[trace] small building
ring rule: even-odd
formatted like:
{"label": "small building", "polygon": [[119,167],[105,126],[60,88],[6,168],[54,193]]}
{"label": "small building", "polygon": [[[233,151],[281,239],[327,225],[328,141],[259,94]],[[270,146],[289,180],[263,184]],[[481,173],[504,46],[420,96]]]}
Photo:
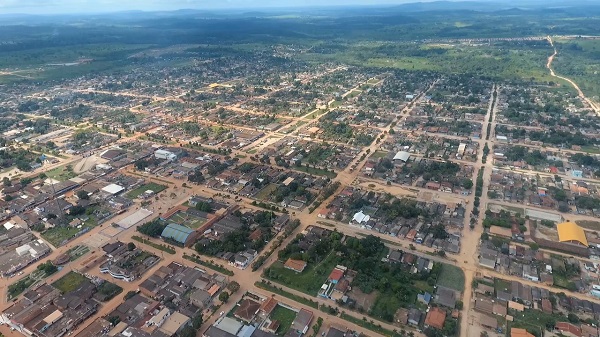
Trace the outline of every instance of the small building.
{"label": "small building", "polygon": [[313,318],[313,313],[310,311],[302,308],[297,314],[292,324],[290,329],[300,335],[305,334],[308,330],[311,322]]}
{"label": "small building", "polygon": [[234,312],[234,316],[238,318],[247,322],[251,322],[252,320],[258,312],[261,307],[260,303],[254,301],[250,299],[246,298],[240,302],[238,309]]}
{"label": "small building", "polygon": [[435,328],[440,330],[443,329],[444,324],[446,319],[446,311],[438,307],[432,307],[427,314],[424,325],[427,326]]}
{"label": "small building", "polygon": [[287,270],[288,269],[292,270],[298,273],[302,273],[305,268],[306,268],[307,264],[305,261],[301,260],[295,260],[290,258],[285,262],[284,266]]}
{"label": "small building", "polygon": [[191,318],[176,311],[168,317],[160,327],[159,330],[169,337],[173,336],[181,331],[184,327],[191,323]]}

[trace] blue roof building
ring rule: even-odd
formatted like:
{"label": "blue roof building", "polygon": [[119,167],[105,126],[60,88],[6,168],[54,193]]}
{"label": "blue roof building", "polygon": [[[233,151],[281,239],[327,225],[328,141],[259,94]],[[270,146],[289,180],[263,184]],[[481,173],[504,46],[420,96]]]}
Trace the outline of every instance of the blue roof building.
{"label": "blue roof building", "polygon": [[195,238],[195,231],[187,227],[172,223],[165,228],[161,234],[162,239],[169,239],[181,244],[185,246],[188,246],[192,244]]}
{"label": "blue roof building", "polygon": [[418,294],[418,301],[423,303],[427,305],[428,305],[431,300],[432,296],[427,292],[423,293],[425,294]]}

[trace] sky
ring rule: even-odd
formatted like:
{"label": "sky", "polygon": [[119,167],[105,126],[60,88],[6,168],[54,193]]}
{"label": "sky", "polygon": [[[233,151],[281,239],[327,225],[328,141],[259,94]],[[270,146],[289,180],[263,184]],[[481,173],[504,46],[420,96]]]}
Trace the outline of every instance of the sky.
{"label": "sky", "polygon": [[190,9],[247,8],[253,8],[303,6],[327,6],[350,5],[366,5],[397,4],[421,1],[433,1],[431,0],[0,0],[0,14],[51,14],[84,13],[111,12],[133,10],[158,11],[165,10]]}

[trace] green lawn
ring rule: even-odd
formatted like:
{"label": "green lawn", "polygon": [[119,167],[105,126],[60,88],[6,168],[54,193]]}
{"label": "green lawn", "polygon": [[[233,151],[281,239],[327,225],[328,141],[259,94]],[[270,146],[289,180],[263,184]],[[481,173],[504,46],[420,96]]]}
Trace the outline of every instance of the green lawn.
{"label": "green lawn", "polygon": [[72,271],[67,274],[53,283],[52,286],[58,289],[65,294],[73,291],[77,289],[83,282],[87,280],[86,277],[78,273]]}
{"label": "green lawn", "polygon": [[507,281],[500,279],[495,279],[494,282],[494,286],[496,293],[500,291],[510,292],[511,290],[511,284]]}
{"label": "green lawn", "polygon": [[271,280],[282,284],[293,289],[303,292],[312,296],[315,296],[321,287],[327,280],[329,274],[338,263],[338,257],[334,254],[330,254],[322,261],[316,265],[310,263],[302,273],[297,273],[291,270],[284,268],[283,263],[278,261],[272,264],[265,272],[265,276]]}
{"label": "green lawn", "polygon": [[371,157],[375,159],[383,158],[387,156],[388,154],[388,152],[378,150],[373,153]]}
{"label": "green lawn", "polygon": [[255,198],[259,200],[267,201],[272,193],[272,192],[276,190],[278,186],[277,184],[272,183],[266,186],[256,194]]}
{"label": "green lawn", "polygon": [[280,325],[276,332],[276,334],[281,336],[285,335],[290,328],[296,316],[296,312],[295,312],[280,305],[277,305],[273,311],[271,315],[271,319],[279,321]]}
{"label": "green lawn", "polygon": [[459,268],[455,266],[448,264],[444,263],[439,277],[436,283],[441,286],[459,291],[464,291],[465,279],[463,271]]}
{"label": "green lawn", "polygon": [[157,194],[166,189],[167,188],[166,186],[151,182],[151,183],[146,184],[139,187],[127,193],[127,197],[133,199],[137,198],[137,197],[145,192],[145,191],[150,190]]}
{"label": "green lawn", "polygon": [[67,170],[67,166],[61,166],[54,169],[44,173],[50,178],[60,181],[64,181],[77,176],[78,175],[74,173],[72,169],[71,170]]}

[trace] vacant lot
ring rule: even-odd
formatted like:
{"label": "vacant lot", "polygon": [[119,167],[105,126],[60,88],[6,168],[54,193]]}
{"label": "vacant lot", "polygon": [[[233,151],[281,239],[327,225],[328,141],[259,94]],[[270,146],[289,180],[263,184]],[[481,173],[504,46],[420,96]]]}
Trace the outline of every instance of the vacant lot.
{"label": "vacant lot", "polygon": [[443,263],[442,266],[442,270],[437,282],[437,284],[441,286],[459,291],[464,291],[465,279],[464,274],[461,269],[455,266]]}
{"label": "vacant lot", "polygon": [[150,183],[143,185],[127,193],[127,197],[133,199],[137,198],[139,196],[145,192],[149,190],[154,192],[154,194],[158,194],[159,193],[167,188],[166,186],[154,183]]}
{"label": "vacant lot", "polygon": [[259,200],[268,201],[269,197],[272,193],[272,192],[276,190],[278,186],[277,184],[272,183],[266,186],[255,195],[255,198]]}
{"label": "vacant lot", "polygon": [[72,271],[67,274],[52,284],[55,288],[59,289],[63,293],[68,293],[73,291],[77,289],[81,284],[87,280],[85,276]]}

